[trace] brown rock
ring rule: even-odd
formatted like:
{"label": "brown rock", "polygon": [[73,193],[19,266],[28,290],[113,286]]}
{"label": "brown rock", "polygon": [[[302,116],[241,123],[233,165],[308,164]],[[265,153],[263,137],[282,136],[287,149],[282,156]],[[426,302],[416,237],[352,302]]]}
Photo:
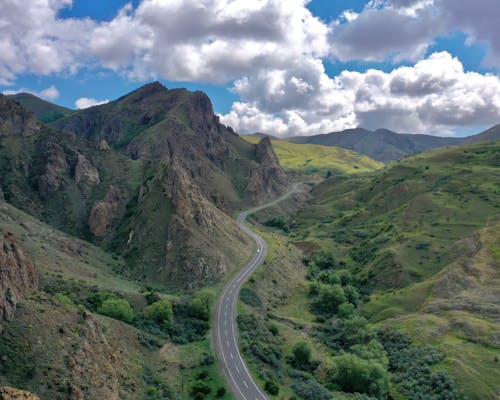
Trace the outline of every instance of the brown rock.
{"label": "brown rock", "polygon": [[36,119],[35,115],[31,112],[25,109],[16,102],[9,99],[0,93],[0,137],[7,136],[13,136],[17,135],[22,136],[31,136],[37,133],[41,129],[41,124]]}
{"label": "brown rock", "polygon": [[43,151],[46,155],[45,160],[45,169],[43,174],[39,177],[38,184],[39,191],[42,196],[46,196],[60,189],[65,181],[67,172],[69,168],[64,150],[57,142],[49,142],[44,144],[43,148],[40,148],[39,151]]}
{"label": "brown rock", "polygon": [[28,296],[36,290],[38,285],[38,276],[32,263],[25,254],[24,251],[13,233],[8,233],[0,237],[0,320],[10,320],[14,314],[16,304],[19,300]]}
{"label": "brown rock", "polygon": [[98,150],[102,151],[106,151],[110,150],[110,147],[107,141],[106,140],[102,140],[98,143],[97,148]]}
{"label": "brown rock", "polygon": [[250,194],[255,203],[263,200],[272,197],[282,194],[285,190],[288,184],[287,178],[280,165],[277,157],[273,150],[269,137],[264,137],[254,148],[256,160],[260,165],[251,172],[247,186],[247,190]]}
{"label": "brown rock", "polygon": [[118,400],[119,396],[118,391],[118,377],[114,365],[112,350],[103,333],[101,325],[88,311],[84,316],[84,321],[80,330],[81,339],[76,348],[74,354],[69,358],[68,364],[71,372],[70,397],[71,400],[85,400],[93,398],[97,399]]}
{"label": "brown rock", "polygon": [[116,218],[121,199],[121,193],[119,189],[114,186],[110,186],[104,200],[96,202],[90,213],[89,220],[89,227],[91,232],[98,237],[102,237],[107,233],[107,229],[111,222]]}
{"label": "brown rock", "polygon": [[77,158],[77,163],[75,167],[74,177],[77,184],[83,183],[88,186],[97,186],[100,182],[99,172],[84,155],[78,153]]}
{"label": "brown rock", "polygon": [[31,393],[26,391],[24,391],[9,387],[5,387],[0,389],[0,400],[40,400],[38,397]]}

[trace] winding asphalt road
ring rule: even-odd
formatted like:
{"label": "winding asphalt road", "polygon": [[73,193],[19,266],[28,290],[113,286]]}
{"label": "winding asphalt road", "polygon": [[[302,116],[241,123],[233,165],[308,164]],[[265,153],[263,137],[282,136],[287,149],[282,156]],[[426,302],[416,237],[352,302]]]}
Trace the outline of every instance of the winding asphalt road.
{"label": "winding asphalt road", "polygon": [[255,241],[257,248],[256,252],[250,261],[225,287],[217,303],[214,329],[213,331],[215,348],[219,361],[222,366],[224,374],[234,396],[238,400],[267,400],[267,398],[252,377],[240,353],[237,342],[237,327],[236,323],[238,295],[243,284],[257,267],[264,261],[267,253],[267,245],[264,239],[249,229],[244,223],[247,216],[252,213],[279,203],[296,191],[299,185],[295,185],[291,191],[267,204],[242,212],[237,219],[238,226]]}

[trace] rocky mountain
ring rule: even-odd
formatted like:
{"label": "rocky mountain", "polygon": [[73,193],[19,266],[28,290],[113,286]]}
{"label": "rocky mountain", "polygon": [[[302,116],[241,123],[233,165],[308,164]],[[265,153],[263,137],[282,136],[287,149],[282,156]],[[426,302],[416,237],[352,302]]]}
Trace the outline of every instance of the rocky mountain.
{"label": "rocky mountain", "polygon": [[8,98],[17,102],[24,108],[33,112],[38,120],[44,123],[48,123],[64,117],[72,113],[74,111],[39,98],[29,93],[18,93],[16,94],[7,96]]}
{"label": "rocky mountain", "polygon": [[23,136],[30,136],[36,134],[40,129],[40,125],[37,121],[33,113],[25,109],[17,103],[9,100],[6,96],[0,93],[0,137],[20,135]]}
{"label": "rocky mountain", "polygon": [[403,158],[410,155],[439,147],[451,145],[457,145],[461,143],[462,139],[440,137],[425,135],[402,134],[396,133],[386,129],[380,129],[372,131],[361,128],[356,128],[339,132],[310,136],[299,136],[290,138],[289,141],[296,143],[318,144],[328,146],[334,146],[349,149],[368,156],[378,161],[387,162]]}
{"label": "rocky mountain", "polygon": [[34,292],[38,286],[38,275],[31,261],[27,256],[21,245],[15,235],[10,232],[0,235],[0,320],[11,320],[14,314],[16,305],[19,300],[28,296]]}
{"label": "rocky mountain", "polygon": [[[250,251],[250,244],[230,218],[234,210],[282,193],[288,183],[268,140],[256,145],[246,142],[230,129],[220,124],[206,95],[200,92],[191,93],[185,90],[169,90],[158,83],[152,83],[108,104],[76,112],[50,124],[66,133],[41,125],[18,104],[4,97],[0,113],[7,138],[0,143],[0,184],[7,202],[68,233],[103,246],[106,250],[123,254],[128,262],[123,272],[137,279],[181,286],[202,284],[220,279]],[[31,136],[25,137],[28,128]]]}
{"label": "rocky mountain", "polygon": [[481,133],[468,137],[464,139],[464,144],[472,144],[479,143],[491,140],[500,139],[500,124],[499,124]]}

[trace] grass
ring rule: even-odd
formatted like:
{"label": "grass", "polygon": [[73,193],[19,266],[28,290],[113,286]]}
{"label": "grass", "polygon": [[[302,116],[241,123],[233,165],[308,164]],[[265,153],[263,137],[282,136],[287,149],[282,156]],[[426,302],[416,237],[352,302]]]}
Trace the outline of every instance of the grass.
{"label": "grass", "polygon": [[[461,399],[495,399],[500,391],[498,380],[498,361],[500,349],[496,333],[500,331],[498,302],[500,239],[500,179],[498,173],[500,158],[500,140],[479,145],[435,150],[392,163],[382,170],[361,176],[332,177],[312,190],[313,199],[304,209],[289,217],[291,229],[290,238],[310,255],[312,249],[327,249],[334,252],[337,262],[349,268],[372,291],[362,309],[364,315],[379,327],[393,327],[409,333],[417,344],[431,343],[444,352],[446,358],[438,367],[445,367],[457,382]],[[300,308],[300,300],[294,300]]]}
{"label": "grass", "polygon": [[[382,168],[383,164],[368,157],[352,151],[335,147],[306,144],[296,144],[285,141],[277,140],[271,140],[272,146],[279,159],[281,165],[287,172],[301,172],[307,175],[314,174],[318,174],[324,176],[331,175],[361,173],[373,171]],[[254,136],[243,136],[244,139],[252,143],[256,143],[261,139]]]}

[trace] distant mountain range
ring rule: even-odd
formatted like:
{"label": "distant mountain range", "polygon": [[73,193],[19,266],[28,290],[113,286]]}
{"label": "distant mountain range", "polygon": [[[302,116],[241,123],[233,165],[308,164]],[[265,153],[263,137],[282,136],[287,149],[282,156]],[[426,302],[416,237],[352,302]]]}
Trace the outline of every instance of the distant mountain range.
{"label": "distant mountain range", "polygon": [[465,138],[460,138],[442,137],[419,134],[401,134],[385,129],[380,129],[373,131],[367,130],[362,128],[350,129],[340,132],[336,132],[311,136],[298,136],[285,139],[293,143],[306,144],[316,144],[328,146],[334,146],[349,149],[368,156],[378,161],[387,162],[400,159],[413,154],[440,147],[464,144],[472,144],[500,138],[500,125],[497,125],[484,132]]}

